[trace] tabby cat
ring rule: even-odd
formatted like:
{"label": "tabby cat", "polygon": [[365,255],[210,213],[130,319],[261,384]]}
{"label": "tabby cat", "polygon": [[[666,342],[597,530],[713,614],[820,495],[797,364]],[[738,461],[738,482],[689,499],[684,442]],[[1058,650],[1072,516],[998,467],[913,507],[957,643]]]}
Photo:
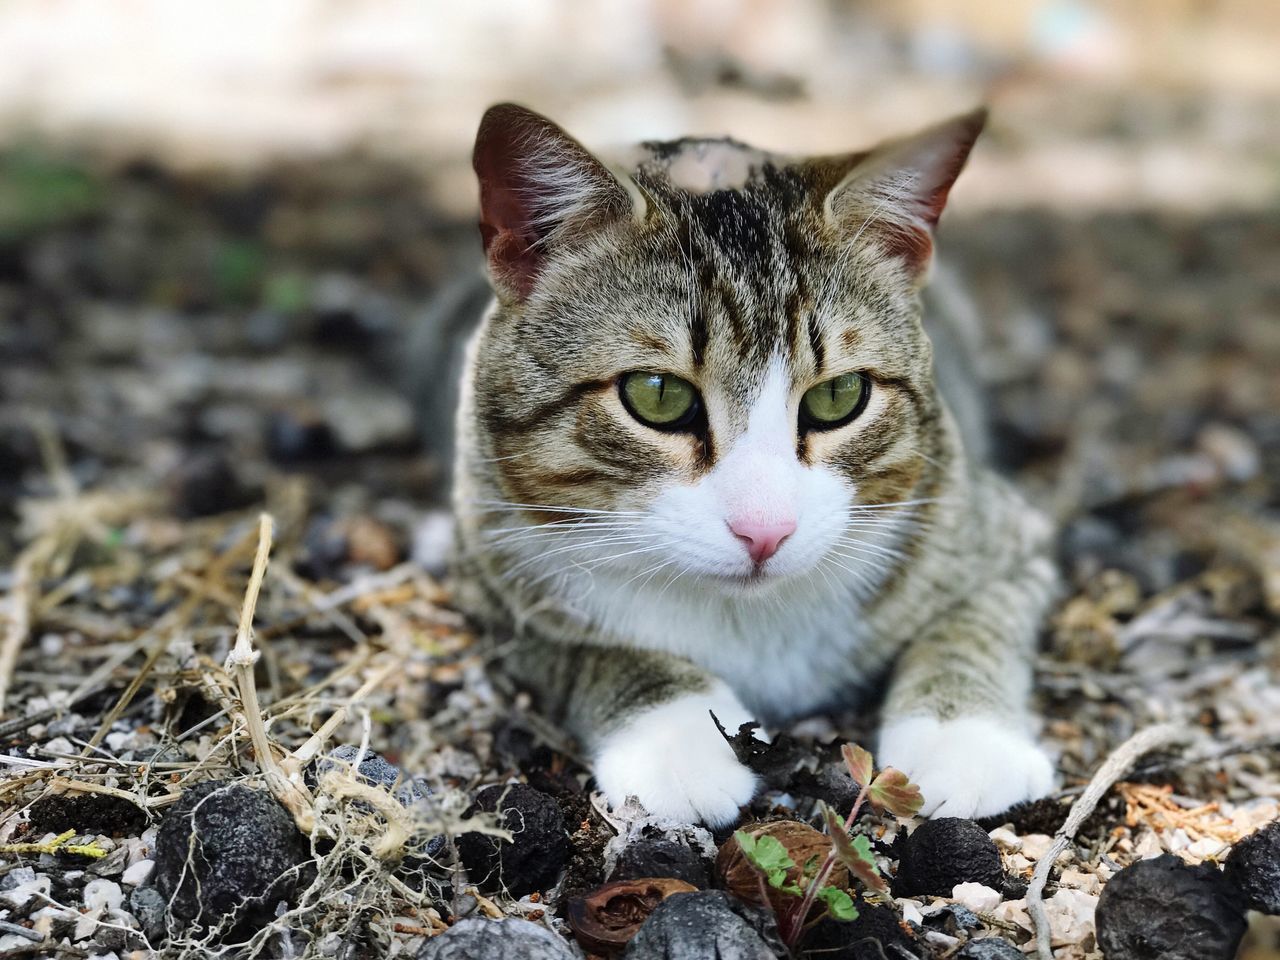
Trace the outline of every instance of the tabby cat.
{"label": "tabby cat", "polygon": [[1036,631],[1056,588],[1049,523],[965,450],[953,413],[936,386],[932,345],[922,326],[920,296],[932,256],[934,226],[986,117],[977,111],[865,152],[792,159],[716,138],[647,143],[609,166],[545,117],[507,103],[484,114],[473,155],[481,196],[481,231],[496,300],[469,346],[459,418],[455,497],[459,525],[456,570],[461,601],[503,644],[505,669],[588,749],[598,784],[613,804],[633,795],[652,813],[719,826],[735,819],[758,785],[717,732],[712,713],[730,730],[751,718],[770,725],[884,696],[879,758],[919,782],[932,815],[981,816],[1047,792],[1053,769],[1032,734],[1027,704]]}

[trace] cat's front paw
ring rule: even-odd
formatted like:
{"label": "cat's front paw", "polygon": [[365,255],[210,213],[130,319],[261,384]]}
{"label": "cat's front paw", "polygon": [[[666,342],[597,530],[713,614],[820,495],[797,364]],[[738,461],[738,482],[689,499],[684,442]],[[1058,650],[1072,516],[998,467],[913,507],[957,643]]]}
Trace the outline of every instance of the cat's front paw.
{"label": "cat's front paw", "polygon": [[931,717],[916,716],[890,722],[882,729],[878,759],[883,765],[899,769],[920,787],[924,802],[921,812],[925,816],[978,818],[1000,813],[1017,803],[1040,798],[1052,790],[1055,772],[1047,756],[1029,735],[1008,722],[986,717],[966,717],[941,721]]}
{"label": "cat's front paw", "polygon": [[689,695],[645,711],[602,740],[595,751],[594,770],[597,782],[614,807],[635,796],[650,814],[685,823],[702,822],[713,828],[729,825],[739,818],[739,808],[751,801],[757,788],[757,775],[741,764],[712,721],[711,710],[730,731],[749,718],[731,694],[725,691],[710,695]]}

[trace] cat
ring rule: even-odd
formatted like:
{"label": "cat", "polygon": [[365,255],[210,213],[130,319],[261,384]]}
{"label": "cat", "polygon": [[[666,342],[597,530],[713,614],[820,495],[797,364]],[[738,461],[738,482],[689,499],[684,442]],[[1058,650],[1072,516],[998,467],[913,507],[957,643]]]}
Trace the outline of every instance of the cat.
{"label": "cat", "polygon": [[598,785],[615,806],[632,796],[655,815],[720,827],[735,821],[758,787],[716,729],[712,714],[730,731],[749,719],[771,725],[884,697],[878,761],[905,771],[923,790],[926,816],[990,815],[1049,791],[1054,769],[1034,737],[1028,704],[1037,629],[1057,590],[1050,522],[966,450],[952,412],[936,387],[931,343],[921,323],[920,295],[932,260],[935,224],[986,118],[978,110],[867,151],[793,159],[717,138],[645,143],[609,166],[550,120],[515,104],[501,104],[484,114],[473,153],[481,200],[480,228],[495,300],[468,346],[456,430],[457,597],[483,629],[506,641],[502,666],[586,747]]}

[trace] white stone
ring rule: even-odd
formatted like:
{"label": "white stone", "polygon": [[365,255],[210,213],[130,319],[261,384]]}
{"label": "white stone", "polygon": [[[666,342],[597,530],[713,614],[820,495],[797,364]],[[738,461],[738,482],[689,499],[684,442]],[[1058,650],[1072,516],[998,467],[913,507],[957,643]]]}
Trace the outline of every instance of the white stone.
{"label": "white stone", "polygon": [[1028,834],[1021,838],[1021,845],[1020,852],[1032,861],[1038,861],[1046,855],[1053,843],[1053,838],[1047,835],[1039,834]]}
{"label": "white stone", "polygon": [[41,753],[65,755],[75,753],[75,749],[70,740],[62,736],[58,736],[41,745]]}
{"label": "white stone", "polygon": [[901,913],[903,920],[910,923],[923,924],[924,916],[919,905],[916,901],[909,899],[897,899],[896,903]]}
{"label": "white stone", "polygon": [[133,746],[133,731],[114,731],[107,734],[104,739],[108,748],[114,753],[119,753]]}
{"label": "white stone", "polygon": [[952,899],[976,913],[990,913],[1003,899],[1001,893],[985,885],[971,882],[967,882],[955,885],[952,891]]}
{"label": "white stone", "polygon": [[83,902],[86,908],[93,910],[100,908],[111,910],[119,910],[123,903],[123,892],[119,884],[104,878],[97,878],[86,884],[83,894]]}
{"label": "white stone", "polygon": [[1068,889],[1060,890],[1045,901],[1045,908],[1052,932],[1051,944],[1055,946],[1086,943],[1095,936],[1095,913],[1099,897],[1081,891]]}
{"label": "white stone", "polygon": [[1025,899],[1006,901],[998,905],[992,912],[994,916],[1003,921],[1015,924],[1029,932],[1033,932],[1033,925],[1026,908]]}
{"label": "white stone", "polygon": [[1101,894],[1101,882],[1097,876],[1085,871],[1073,868],[1066,868],[1060,873],[1059,886],[1079,890],[1092,895]]}
{"label": "white stone", "polygon": [[1016,853],[1022,849],[1022,838],[1007,827],[1000,827],[991,831],[989,836],[1001,851],[1008,853]]}
{"label": "white stone", "polygon": [[78,918],[72,937],[73,941],[81,941],[89,938],[94,932],[98,924],[98,919],[103,912],[102,908],[95,908],[82,913]]}
{"label": "white stone", "polygon": [[23,882],[8,890],[0,891],[0,901],[14,908],[20,908],[27,904],[32,898],[38,894],[48,895],[51,888],[51,879],[46,875],[40,875],[31,880]]}
{"label": "white stone", "polygon": [[143,859],[129,866],[124,872],[121,879],[124,884],[134,886],[139,886],[149,877],[155,865],[154,860]]}

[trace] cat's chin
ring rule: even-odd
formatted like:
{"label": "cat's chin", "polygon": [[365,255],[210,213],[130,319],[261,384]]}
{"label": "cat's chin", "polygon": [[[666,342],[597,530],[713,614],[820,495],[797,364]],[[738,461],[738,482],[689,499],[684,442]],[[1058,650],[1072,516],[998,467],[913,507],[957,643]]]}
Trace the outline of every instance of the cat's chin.
{"label": "cat's chin", "polygon": [[754,596],[766,594],[793,580],[793,575],[785,572],[774,572],[758,568],[744,573],[711,573],[704,575],[703,579],[709,584],[715,586],[728,593],[745,596]]}

